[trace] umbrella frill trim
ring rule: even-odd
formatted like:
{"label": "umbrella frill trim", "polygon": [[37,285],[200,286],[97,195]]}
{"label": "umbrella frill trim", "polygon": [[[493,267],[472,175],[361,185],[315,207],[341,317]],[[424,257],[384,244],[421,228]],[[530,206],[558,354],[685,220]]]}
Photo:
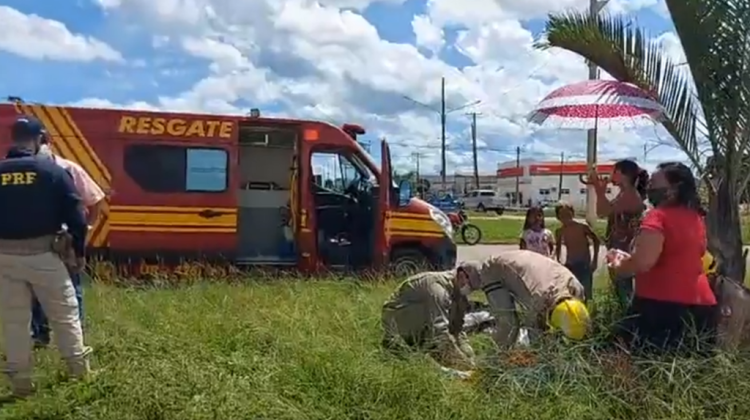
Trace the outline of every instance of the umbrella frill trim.
{"label": "umbrella frill trim", "polygon": [[561,129],[584,130],[592,129],[596,128],[602,130],[625,130],[642,128],[657,125],[659,120],[653,116],[644,114],[634,116],[630,116],[598,119],[585,117],[581,118],[566,116],[549,115],[543,112],[535,112],[529,117],[529,121],[536,124],[543,125],[545,129]]}
{"label": "umbrella frill trim", "polygon": [[537,110],[552,109],[566,107],[593,106],[599,106],[604,107],[611,106],[632,107],[657,111],[662,112],[663,108],[659,103],[651,99],[636,97],[627,97],[608,94],[602,95],[590,95],[568,96],[549,98],[542,101],[536,108]]}

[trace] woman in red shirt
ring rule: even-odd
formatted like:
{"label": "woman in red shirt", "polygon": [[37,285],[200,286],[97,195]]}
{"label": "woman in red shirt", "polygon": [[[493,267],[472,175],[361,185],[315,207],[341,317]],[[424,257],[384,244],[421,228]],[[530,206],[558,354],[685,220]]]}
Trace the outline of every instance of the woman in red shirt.
{"label": "woman in red shirt", "polygon": [[715,333],[715,314],[717,301],[702,267],[702,257],[706,251],[706,231],[695,179],[688,167],[681,163],[661,163],[650,179],[647,195],[654,207],[644,215],[639,232],[635,239],[632,253],[619,261],[613,261],[612,266],[618,274],[635,274],[635,295],[629,310],[629,321],[624,330],[629,338],[634,338],[638,343],[664,350],[692,350],[698,344],[713,344]]}

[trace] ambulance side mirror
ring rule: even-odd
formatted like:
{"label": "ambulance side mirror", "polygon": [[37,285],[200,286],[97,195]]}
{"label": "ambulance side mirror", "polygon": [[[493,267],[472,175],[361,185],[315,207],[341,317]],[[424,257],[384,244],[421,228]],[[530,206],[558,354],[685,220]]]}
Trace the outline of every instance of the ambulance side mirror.
{"label": "ambulance side mirror", "polygon": [[401,180],[399,187],[399,205],[404,206],[408,204],[410,199],[412,196],[412,190],[411,183],[407,180]]}

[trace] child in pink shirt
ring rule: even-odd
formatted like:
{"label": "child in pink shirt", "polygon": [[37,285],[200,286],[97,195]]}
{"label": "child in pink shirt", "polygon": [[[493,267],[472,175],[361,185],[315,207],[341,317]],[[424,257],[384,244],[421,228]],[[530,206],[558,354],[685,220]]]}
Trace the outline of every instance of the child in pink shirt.
{"label": "child in pink shirt", "polygon": [[521,234],[519,248],[529,250],[552,258],[555,243],[554,237],[551,231],[545,228],[545,219],[543,211],[540,207],[530,207],[527,211],[522,233]]}

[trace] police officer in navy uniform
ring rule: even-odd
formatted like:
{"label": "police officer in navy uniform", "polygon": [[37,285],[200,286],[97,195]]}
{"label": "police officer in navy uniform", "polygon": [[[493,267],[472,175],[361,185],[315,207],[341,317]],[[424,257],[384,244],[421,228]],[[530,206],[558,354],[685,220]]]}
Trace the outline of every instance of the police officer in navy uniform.
{"label": "police officer in navy uniform", "polygon": [[13,145],[4,160],[0,161],[0,254],[0,314],[6,358],[5,372],[9,377],[14,397],[30,396],[34,389],[31,378],[32,368],[32,340],[30,334],[32,291],[38,298],[48,316],[58,348],[71,376],[79,378],[89,374],[88,357],[92,350],[84,345],[74,288],[67,270],[59,255],[52,250],[64,223],[71,238],[76,258],[75,269],[81,269],[85,264],[84,254],[87,226],[80,197],[77,193],[70,174],[50,160],[36,155],[46,135],[44,125],[32,116],[21,116],[11,126]]}

